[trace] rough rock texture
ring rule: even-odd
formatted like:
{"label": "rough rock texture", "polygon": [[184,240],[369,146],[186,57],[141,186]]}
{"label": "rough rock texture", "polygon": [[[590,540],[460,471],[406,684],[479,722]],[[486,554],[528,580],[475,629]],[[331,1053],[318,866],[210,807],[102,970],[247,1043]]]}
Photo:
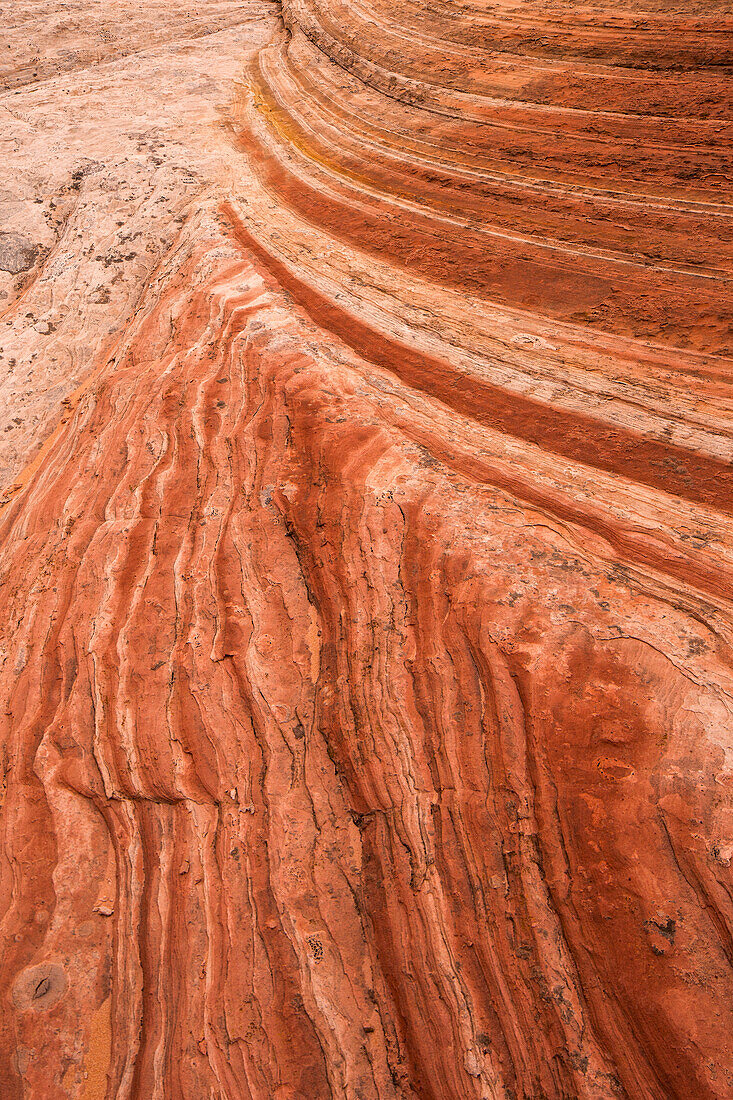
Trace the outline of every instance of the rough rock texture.
{"label": "rough rock texture", "polygon": [[[0,500],[58,419],[60,403],[71,396],[90,371],[107,361],[124,334],[124,327],[144,287],[175,240],[188,213],[212,184],[221,182],[225,159],[216,142],[216,127],[245,57],[272,34],[268,5],[230,0],[197,10],[179,1],[98,4],[95,0],[0,2],[0,23],[5,35],[0,47]],[[34,78],[28,59],[41,49],[40,68]],[[65,34],[75,46],[60,59]]]}
{"label": "rough rock texture", "polygon": [[[0,514],[0,744],[3,784],[0,848],[0,1078],[3,1099],[356,1100],[728,1100],[733,1093],[732,712],[733,471],[731,464],[731,18],[711,0],[683,12],[561,5],[284,0],[280,15],[250,29],[246,79],[231,91],[226,130],[212,131],[207,182],[145,276],[130,279],[114,342],[91,354],[79,392]],[[23,252],[4,237],[0,258]]]}

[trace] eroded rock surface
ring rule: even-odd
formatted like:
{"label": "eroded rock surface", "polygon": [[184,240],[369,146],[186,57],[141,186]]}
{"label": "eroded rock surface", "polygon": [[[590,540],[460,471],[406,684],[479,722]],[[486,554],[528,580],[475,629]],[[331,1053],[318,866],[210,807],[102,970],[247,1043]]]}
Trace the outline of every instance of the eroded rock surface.
{"label": "eroded rock surface", "polygon": [[[67,5],[48,0],[41,3],[0,3],[0,21],[7,32],[0,55],[0,483],[0,500],[59,419],[62,401],[70,397],[89,373],[113,355],[144,286],[174,243],[192,206],[225,172],[215,130],[245,58],[271,36],[272,8],[265,4],[215,3],[199,8],[173,0],[155,4],[99,4],[79,0]],[[76,44],[63,65],[57,55],[66,34]],[[28,59],[40,50],[41,58],[35,76]]]}
{"label": "eroded rock surface", "polygon": [[[4,1097],[503,1100],[725,1100],[733,1094],[731,614],[733,539],[730,372],[730,17],[712,2],[678,13],[528,3],[511,6],[286,0],[278,11],[240,8],[251,22],[235,50],[230,29],[211,47],[209,79],[230,84],[222,126],[204,88],[181,100],[202,128],[159,147],[166,198],[154,263],[128,272],[111,343],[83,301],[77,319],[100,340],[74,376],[78,389],[53,434],[36,425],[23,456],[36,456],[0,514],[0,738],[3,784],[0,854],[0,1079]],[[31,339],[73,348],[49,311],[34,310]],[[202,182],[181,193],[174,174],[203,147]],[[16,326],[38,280],[12,284],[8,318]],[[155,227],[151,173],[144,165],[140,224]],[[28,401],[38,400],[50,356],[38,350]],[[89,193],[85,215],[97,225],[107,200]],[[91,138],[85,154],[103,177],[110,169]],[[17,222],[5,230],[45,243]]]}

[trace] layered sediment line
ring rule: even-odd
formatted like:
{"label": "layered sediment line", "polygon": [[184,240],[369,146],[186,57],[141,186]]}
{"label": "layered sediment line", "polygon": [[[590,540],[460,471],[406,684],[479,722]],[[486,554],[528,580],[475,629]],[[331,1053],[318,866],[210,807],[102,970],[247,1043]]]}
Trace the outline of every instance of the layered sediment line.
{"label": "layered sediment line", "polygon": [[0,746],[4,787],[0,815],[0,1079],[4,1098],[423,1100],[724,1100],[733,1092],[731,882],[732,554],[730,331],[731,198],[727,170],[732,125],[729,16],[709,2],[686,14],[591,7],[285,0],[273,39],[255,55],[228,111],[229,173],[190,213],[119,337],[0,516]]}

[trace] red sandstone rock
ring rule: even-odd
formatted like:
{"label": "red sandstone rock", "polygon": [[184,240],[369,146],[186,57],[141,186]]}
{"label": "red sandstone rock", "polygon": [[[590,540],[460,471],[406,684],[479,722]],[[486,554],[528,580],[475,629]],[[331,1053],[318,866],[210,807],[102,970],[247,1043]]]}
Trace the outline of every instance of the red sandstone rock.
{"label": "red sandstone rock", "polygon": [[733,1094],[731,888],[731,581],[733,574],[730,369],[729,20],[710,4],[684,15],[561,7],[284,0],[284,26],[258,55],[229,113],[230,173],[208,188],[106,357],[0,517],[0,743],[4,779],[0,851],[0,1083],[7,1098],[325,1098],[726,1100]]}

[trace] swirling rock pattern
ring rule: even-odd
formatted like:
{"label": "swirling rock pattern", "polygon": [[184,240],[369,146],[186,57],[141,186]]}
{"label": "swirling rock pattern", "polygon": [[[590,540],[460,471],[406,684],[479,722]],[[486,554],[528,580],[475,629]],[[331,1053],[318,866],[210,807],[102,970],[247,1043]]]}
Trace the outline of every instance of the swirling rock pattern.
{"label": "swirling rock pattern", "polygon": [[0,853],[0,1080],[5,1098],[454,1100],[725,1100],[733,1095],[732,766],[733,493],[730,382],[730,17],[711,0],[683,13],[564,5],[284,0],[273,36],[252,58],[227,115],[228,172],[203,195],[145,288],[112,353],[101,360],[0,517],[0,737],[3,783]]}

